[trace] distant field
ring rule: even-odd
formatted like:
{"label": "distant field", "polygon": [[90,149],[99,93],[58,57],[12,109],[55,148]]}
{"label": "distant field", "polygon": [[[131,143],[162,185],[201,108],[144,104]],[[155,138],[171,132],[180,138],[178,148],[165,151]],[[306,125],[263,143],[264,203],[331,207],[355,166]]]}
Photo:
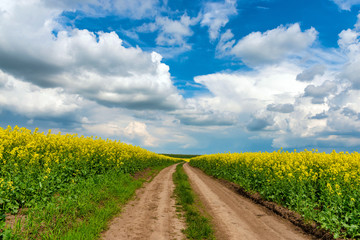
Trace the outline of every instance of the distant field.
{"label": "distant field", "polygon": [[196,155],[180,154],[159,154],[162,155],[167,156],[175,158],[189,159],[195,157],[202,156],[200,155]]}

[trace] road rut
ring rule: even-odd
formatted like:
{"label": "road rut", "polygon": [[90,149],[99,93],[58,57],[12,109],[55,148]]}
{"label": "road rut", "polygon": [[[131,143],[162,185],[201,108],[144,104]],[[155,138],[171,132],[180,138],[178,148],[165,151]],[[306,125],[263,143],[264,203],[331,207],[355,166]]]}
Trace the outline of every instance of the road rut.
{"label": "road rut", "polygon": [[188,176],[193,189],[205,206],[207,212],[211,215],[215,230],[215,235],[217,239],[226,240],[271,240],[278,239],[291,240],[314,239],[313,237],[306,234],[300,229],[275,214],[269,210],[252,202],[252,201],[230,190],[214,179],[206,175],[200,170],[185,164],[184,169]]}
{"label": "road rut", "polygon": [[136,199],[127,204],[120,216],[113,219],[108,230],[102,234],[102,239],[107,240],[119,240],[123,239],[130,240],[158,240],[181,239],[186,239],[181,230],[185,228],[185,223],[179,219],[176,213],[175,200],[172,196],[175,187],[172,179],[172,175],[175,171],[176,165],[173,165],[162,170],[151,182],[146,184],[136,192]]}

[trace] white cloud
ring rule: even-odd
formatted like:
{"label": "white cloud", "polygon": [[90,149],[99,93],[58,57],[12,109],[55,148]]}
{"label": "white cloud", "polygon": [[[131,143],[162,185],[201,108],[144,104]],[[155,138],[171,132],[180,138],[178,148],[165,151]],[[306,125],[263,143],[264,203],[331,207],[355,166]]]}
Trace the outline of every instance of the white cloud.
{"label": "white cloud", "polygon": [[355,25],[356,30],[358,30],[359,32],[360,28],[360,12],[357,16],[357,23]]}
{"label": "white cloud", "polygon": [[326,69],[327,68],[323,65],[315,65],[311,67],[307,69],[306,69],[301,73],[297,75],[296,80],[301,81],[307,82],[308,81],[312,81],[317,75],[322,76],[324,73]]}
{"label": "white cloud", "polygon": [[147,127],[145,123],[138,122],[134,121],[135,122],[130,122],[128,126],[124,129],[124,135],[131,139],[138,138],[140,138],[145,146],[154,146],[155,144],[155,138],[149,134],[148,130],[147,132]]}
{"label": "white cloud", "polygon": [[156,23],[160,29],[160,33],[156,39],[157,45],[174,46],[178,45],[183,46],[187,46],[185,38],[194,35],[189,26],[195,25],[199,20],[195,18],[191,18],[185,14],[178,20],[180,21],[170,19],[167,17],[159,17],[156,19]]}
{"label": "white cloud", "polygon": [[230,29],[229,29],[224,33],[222,34],[216,48],[216,53],[218,57],[221,57],[225,55],[229,52],[230,52],[233,47],[235,43],[235,40],[233,39],[234,35]]}
{"label": "white cloud", "polygon": [[165,113],[161,111],[139,111],[135,112],[124,109],[112,109],[101,106],[92,106],[86,111],[86,119],[83,119],[81,127],[78,131],[86,135],[95,135],[107,138],[118,139],[124,142],[145,147],[148,149],[155,150],[158,152],[167,152],[172,148],[174,153],[180,149],[178,148],[185,148],[189,146],[195,146],[198,142],[188,134],[192,132],[192,130],[186,130],[192,126],[186,126],[186,128],[179,123],[174,116]]}
{"label": "white cloud", "polygon": [[54,117],[60,117],[64,115],[74,114],[78,110],[84,105],[84,101],[79,95],[69,94],[65,93],[63,89],[59,88],[44,89],[30,83],[24,82],[13,77],[5,73],[0,70],[0,93],[0,108],[5,109],[12,112],[21,114],[31,118],[36,117],[45,117],[49,118]]}
{"label": "white cloud", "polygon": [[[187,100],[185,109],[176,111],[177,118],[180,119],[181,123],[196,126],[217,126],[225,128],[238,127],[242,128],[243,130],[258,131],[266,129],[274,131],[274,126],[277,122],[276,115],[286,115],[293,112],[295,107],[293,105],[297,98],[301,96],[307,83],[296,81],[296,75],[303,70],[294,64],[286,63],[274,66],[269,66],[256,70],[247,72],[227,73],[218,73],[194,77],[195,82],[204,86],[210,91],[210,94],[198,96]],[[281,119],[286,117],[282,116]]]}
{"label": "white cloud", "polygon": [[303,31],[298,24],[283,26],[261,33],[252,33],[235,43],[233,34],[230,29],[221,35],[217,48],[217,55],[221,57],[228,54],[237,56],[253,70],[224,73],[217,73],[195,77],[195,82],[202,85],[208,89],[210,93],[187,100],[187,107],[183,117],[180,112],[179,119],[184,120],[193,125],[205,125],[209,122],[220,127],[223,123],[223,129],[240,129],[247,134],[252,134],[253,140],[257,137],[261,139],[273,139],[272,147],[307,148],[317,146],[326,150],[334,147],[338,148],[356,146],[356,141],[360,135],[360,106],[359,102],[360,74],[360,13],[354,29],[343,30],[339,35],[339,49],[325,49],[313,45],[317,37],[317,31],[313,28]]}
{"label": "white cloud", "polygon": [[139,19],[146,17],[151,17],[155,15],[156,15],[158,9],[159,0],[132,0],[130,1],[126,0],[114,0],[113,4],[106,10],[110,10],[114,9],[111,7],[115,8],[117,13],[128,18]]}
{"label": "white cloud", "polygon": [[201,26],[207,26],[209,29],[209,36],[211,40],[215,40],[218,36],[221,29],[223,27],[229,22],[229,17],[237,14],[236,4],[236,0],[224,0],[224,2],[223,3],[217,2],[206,2],[203,12],[203,16],[201,22]]}
{"label": "white cloud", "polygon": [[155,41],[158,46],[157,50],[164,56],[168,58],[172,58],[184,52],[191,50],[191,46],[187,43],[187,39],[195,33],[191,30],[191,26],[195,25],[200,21],[200,16],[192,18],[185,13],[181,16],[179,20],[170,19],[169,17],[156,17],[155,22],[146,23],[137,28],[137,31],[145,33],[154,32],[158,31],[158,35]]}
{"label": "white cloud", "polygon": [[309,85],[305,88],[305,92],[304,96],[307,97],[312,97],[312,103],[315,104],[323,104],[324,102],[324,98],[325,98],[331,94],[335,94],[337,90],[337,83],[336,83],[333,81],[326,81],[321,85],[319,86]]}
{"label": "white cloud", "polygon": [[343,109],[347,109],[352,111],[356,113],[360,113],[360,90],[354,89],[346,89],[348,90],[343,91],[334,97],[333,101],[332,102],[332,108],[336,111],[343,111]]}
{"label": "white cloud", "polygon": [[[43,87],[61,87],[66,92],[79,95],[102,104],[116,107],[162,109],[174,109],[182,103],[182,98],[178,93],[171,80],[168,66],[161,62],[161,56],[156,53],[143,52],[140,48],[124,47],[122,41],[115,32],[107,33],[100,32],[95,34],[87,30],[71,29],[62,29],[55,20],[62,10],[43,5],[42,1],[32,0],[10,5],[12,7],[0,8],[7,13],[0,16],[0,68],[16,77]],[[57,37],[53,35],[53,29],[58,29]]]}
{"label": "white cloud", "polygon": [[296,23],[288,26],[280,26],[275,29],[269,30],[263,33],[259,32],[254,32],[246,36],[238,41],[235,46],[231,49],[230,53],[238,57],[246,64],[250,66],[256,66],[264,64],[271,64],[279,62],[290,56],[299,56],[305,50],[310,47],[317,37],[317,31],[313,28],[301,32],[300,25]]}
{"label": "white cloud", "polygon": [[220,104],[219,98],[205,97],[198,97],[200,98],[187,99],[184,109],[180,109],[174,112],[175,116],[179,119],[182,124],[194,126],[200,126],[204,127],[209,126],[230,126],[236,124],[238,120],[236,116],[232,111],[228,111],[224,109],[217,109],[217,105]]}
{"label": "white cloud", "polygon": [[247,130],[252,131],[257,131],[264,130],[268,127],[273,125],[274,123],[273,119],[269,118],[262,118],[252,117],[250,121],[248,122],[247,127],[246,125]]}
{"label": "white cloud", "polygon": [[334,1],[342,10],[346,10],[350,11],[352,6],[355,5],[356,5],[360,4],[360,0],[331,0]]}
{"label": "white cloud", "polygon": [[355,31],[356,30],[346,29],[348,30],[343,30],[339,35],[338,45],[344,50],[351,52],[352,51],[359,51],[358,43],[359,45],[359,39],[358,39],[360,35],[359,32]]}
{"label": "white cloud", "polygon": [[297,81],[296,80],[296,76],[302,70],[294,64],[284,63],[283,64],[274,66],[269,66],[250,72],[240,72],[231,74],[221,73],[199,76],[194,79],[196,83],[206,86],[213,96],[211,105],[216,107],[217,110],[241,113],[246,113],[250,114],[260,109],[264,109],[268,105],[274,103],[290,103],[294,102],[295,97],[300,95],[307,84]]}
{"label": "white cloud", "polygon": [[360,77],[359,79],[360,73],[360,56],[356,59],[355,59],[347,64],[345,67],[343,72],[341,76],[346,79],[350,80],[351,81],[354,88],[359,89],[360,89]]}
{"label": "white cloud", "polygon": [[46,6],[51,8],[66,9],[70,11],[80,10],[86,12],[87,15],[96,16],[103,16],[109,14],[116,14],[120,16],[125,17],[132,19],[139,19],[152,17],[156,15],[157,11],[159,11],[159,0],[99,0],[64,0],[60,1],[56,0],[47,0],[43,2]]}
{"label": "white cloud", "polygon": [[[255,137],[266,139],[272,139],[274,148],[286,147],[291,148],[301,148],[317,146],[321,146],[326,150],[331,143],[333,147],[352,146],[358,130],[359,132],[360,107],[358,90],[350,90],[347,82],[339,79],[339,72],[327,68],[322,70],[322,74],[317,75],[310,84],[296,80],[299,73],[303,73],[305,68],[301,68],[293,63],[282,62],[281,64],[270,65],[246,72],[228,73],[219,73],[195,77],[195,82],[203,85],[210,91],[210,95],[196,97],[192,100],[198,104],[192,104],[193,108],[192,118],[193,122],[201,122],[201,112],[214,113],[218,116],[232,116],[234,121],[229,123],[229,129],[239,128]],[[346,117],[346,126],[337,122]],[[354,133],[349,132],[350,127],[354,129]],[[217,118],[212,118],[214,123]],[[332,137],[335,133],[339,136]],[[201,104],[206,101],[207,105]],[[227,121],[225,117],[221,120]],[[197,112],[199,116],[195,117]]]}
{"label": "white cloud", "polygon": [[284,104],[276,104],[275,103],[267,105],[267,109],[268,111],[284,113],[290,113],[294,111],[294,107],[293,104],[288,104],[290,103]]}
{"label": "white cloud", "polygon": [[[158,145],[158,140],[153,135],[148,132],[147,125],[142,122],[131,120],[131,118],[127,117],[126,120],[122,119],[109,121],[103,120],[99,123],[83,122],[82,127],[85,131],[85,133],[89,134],[93,134],[107,137],[119,139],[123,142],[125,142],[146,147],[153,147]],[[109,111],[104,109],[102,110]]]}
{"label": "white cloud", "polygon": [[338,43],[340,47],[343,51],[347,58],[348,62],[344,66],[343,70],[340,75],[340,77],[347,80],[351,82],[353,87],[360,90],[360,36],[360,32],[357,28],[357,23],[354,29],[350,29],[344,30],[339,34],[339,38]]}

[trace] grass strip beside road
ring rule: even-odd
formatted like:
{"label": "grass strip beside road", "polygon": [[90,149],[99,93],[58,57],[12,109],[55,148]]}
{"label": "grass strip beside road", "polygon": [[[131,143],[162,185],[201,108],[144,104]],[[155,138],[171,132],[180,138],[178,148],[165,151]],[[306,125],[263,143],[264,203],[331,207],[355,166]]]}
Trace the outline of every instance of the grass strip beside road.
{"label": "grass strip beside road", "polygon": [[173,179],[175,186],[174,192],[177,199],[177,203],[180,207],[180,209],[184,212],[185,220],[186,218],[187,227],[184,232],[189,239],[205,239],[209,240],[215,239],[213,231],[209,220],[204,216],[200,210],[200,205],[198,200],[196,196],[192,190],[189,182],[188,177],[182,168],[183,164],[178,164],[175,171],[173,175]]}
{"label": "grass strip beside road", "polygon": [[162,169],[167,166],[155,167],[147,171],[145,175],[138,179],[133,177],[128,174],[122,174],[110,171],[104,174],[94,176],[73,185],[61,193],[55,194],[51,201],[46,204],[42,204],[28,210],[21,217],[26,220],[21,222],[19,221],[11,228],[7,226],[7,234],[11,230],[11,235],[3,239],[70,239],[98,239],[101,232],[105,230],[109,221],[120,212],[125,203],[132,197],[137,189],[148,179],[153,177]]}

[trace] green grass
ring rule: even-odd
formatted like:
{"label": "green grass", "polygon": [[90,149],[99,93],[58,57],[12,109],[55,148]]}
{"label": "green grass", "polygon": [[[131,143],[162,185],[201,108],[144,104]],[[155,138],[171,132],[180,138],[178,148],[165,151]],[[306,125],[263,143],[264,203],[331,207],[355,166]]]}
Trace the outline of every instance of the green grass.
{"label": "green grass", "polygon": [[[93,176],[87,179],[72,185],[61,193],[54,194],[52,200],[45,204],[40,204],[28,210],[25,215],[27,219],[22,223],[18,222],[12,229],[7,228],[7,233],[11,231],[11,237],[4,237],[4,239],[87,239],[98,239],[101,232],[105,230],[110,219],[120,212],[122,207],[134,194],[136,189],[141,186],[145,179],[135,179],[128,174],[120,174],[114,171],[110,171],[104,174]],[[148,172],[146,176],[153,176],[166,166],[162,167],[157,167]]]}
{"label": "green grass", "polygon": [[200,210],[201,206],[199,202],[194,194],[188,181],[188,177],[185,173],[182,167],[183,163],[176,166],[176,170],[173,175],[173,179],[175,184],[175,188],[174,192],[177,198],[177,203],[183,211],[186,219],[187,227],[184,232],[189,239],[215,239],[209,220],[202,214]]}

